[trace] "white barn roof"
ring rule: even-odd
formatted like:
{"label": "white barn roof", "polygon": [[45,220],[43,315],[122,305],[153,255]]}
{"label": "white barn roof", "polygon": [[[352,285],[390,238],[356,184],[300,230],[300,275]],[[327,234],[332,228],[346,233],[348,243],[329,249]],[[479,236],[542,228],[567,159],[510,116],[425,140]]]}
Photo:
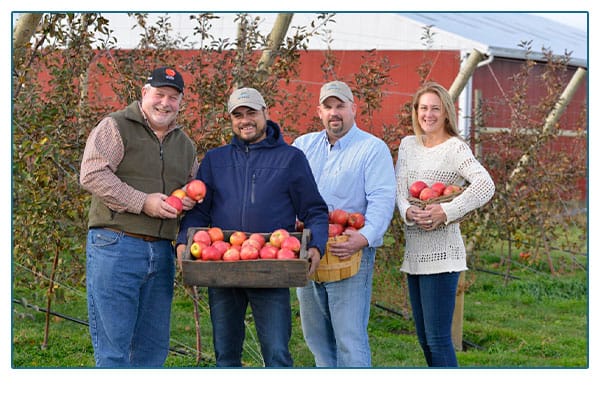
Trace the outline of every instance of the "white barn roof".
{"label": "white barn roof", "polygon": [[[434,34],[430,49],[458,50],[469,53],[474,48],[488,55],[521,59],[525,57],[525,51],[518,45],[524,41],[532,41],[532,58],[541,59],[543,48],[551,49],[555,55],[563,55],[566,51],[571,53],[571,64],[587,67],[588,51],[587,31],[580,30],[537,15],[517,12],[489,12],[439,13],[343,12],[335,15],[335,22],[327,25],[331,41],[329,45],[335,50],[364,50],[368,49],[391,50],[422,50],[426,48],[422,38],[426,26],[432,26],[431,30]],[[136,46],[141,31],[131,29],[134,19],[123,12],[105,14],[118,39],[118,47],[131,48]],[[219,19],[211,20],[212,28],[211,32],[215,37],[235,39],[236,34],[235,13],[218,13]],[[193,40],[193,25],[189,18],[191,13],[169,13],[169,19],[176,32]],[[307,26],[318,17],[316,13],[295,13],[290,26]],[[276,13],[265,12],[251,15],[261,18],[260,26],[265,34],[270,31],[276,18]],[[309,43],[309,49],[327,49],[327,44],[323,37],[314,37]],[[149,15],[166,15],[162,13]]]}

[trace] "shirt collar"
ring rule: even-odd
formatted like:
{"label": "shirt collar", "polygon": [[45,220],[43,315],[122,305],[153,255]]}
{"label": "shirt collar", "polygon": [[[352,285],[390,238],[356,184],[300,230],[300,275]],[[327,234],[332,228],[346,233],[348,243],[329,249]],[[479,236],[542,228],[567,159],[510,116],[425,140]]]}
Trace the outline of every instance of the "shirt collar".
{"label": "shirt collar", "polygon": [[[349,145],[354,139],[356,135],[357,129],[358,129],[355,122],[350,129],[346,134],[336,141],[335,145],[343,149]],[[327,135],[327,130],[322,130],[323,138],[322,140],[325,147],[326,146],[328,150],[331,150],[329,141]]]}

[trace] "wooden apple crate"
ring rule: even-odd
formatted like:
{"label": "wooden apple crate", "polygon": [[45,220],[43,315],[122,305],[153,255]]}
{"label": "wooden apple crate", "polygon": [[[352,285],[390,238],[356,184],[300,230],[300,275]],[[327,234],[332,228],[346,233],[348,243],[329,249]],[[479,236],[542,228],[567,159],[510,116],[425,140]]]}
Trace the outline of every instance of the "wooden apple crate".
{"label": "wooden apple crate", "polygon": [[[216,287],[276,288],[295,287],[305,286],[308,281],[307,275],[309,268],[307,246],[310,236],[310,230],[304,229],[302,233],[296,232],[290,232],[291,236],[296,236],[301,242],[301,249],[298,259],[287,259],[283,260],[273,259],[240,260],[235,262],[219,261],[208,261],[196,260],[191,256],[190,247],[193,242],[193,236],[199,230],[207,230],[207,227],[188,228],[187,239],[187,245],[182,260],[182,272],[184,285],[191,286]],[[223,230],[225,242],[229,239],[234,230]],[[269,241],[270,233],[261,233],[265,240]]]}

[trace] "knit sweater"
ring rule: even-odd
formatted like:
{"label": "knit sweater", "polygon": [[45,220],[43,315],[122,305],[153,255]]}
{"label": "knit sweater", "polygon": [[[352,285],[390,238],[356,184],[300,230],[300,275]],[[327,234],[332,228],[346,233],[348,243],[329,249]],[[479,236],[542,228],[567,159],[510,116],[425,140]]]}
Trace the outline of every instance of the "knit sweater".
{"label": "knit sweater", "polygon": [[[438,145],[430,148],[424,146],[412,135],[401,140],[396,167],[397,191],[397,203],[401,216],[405,223],[405,252],[401,271],[411,274],[429,274],[467,270],[465,248],[460,229],[460,225],[455,221],[469,212],[486,204],[493,196],[495,187],[490,175],[474,156],[468,144],[457,137],[453,137]],[[468,185],[467,189],[451,201],[440,204],[447,217],[446,223],[431,231],[426,231],[406,220],[406,213],[410,205],[408,201],[410,185],[419,179],[430,185],[438,181],[448,185],[452,184],[463,186]]]}

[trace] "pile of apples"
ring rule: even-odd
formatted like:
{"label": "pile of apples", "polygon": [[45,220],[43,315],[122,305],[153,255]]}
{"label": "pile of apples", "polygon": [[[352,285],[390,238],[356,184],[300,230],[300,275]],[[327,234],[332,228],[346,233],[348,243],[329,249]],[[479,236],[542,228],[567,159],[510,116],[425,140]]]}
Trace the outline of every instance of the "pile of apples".
{"label": "pile of apples", "polygon": [[183,212],[183,206],[182,199],[186,196],[198,202],[199,201],[203,200],[206,194],[206,186],[204,182],[197,179],[195,179],[187,183],[183,188],[174,190],[165,200],[168,204],[177,209],[177,213],[180,214]]}
{"label": "pile of apples", "polygon": [[461,190],[461,187],[456,185],[446,185],[441,182],[437,182],[433,184],[429,187],[425,182],[421,181],[415,181],[409,188],[409,193],[411,197],[419,199],[425,201],[433,199],[441,196],[445,196],[450,195]]}
{"label": "pile of apples", "polygon": [[341,235],[346,229],[355,230],[362,228],[365,224],[365,217],[362,213],[356,212],[349,212],[342,209],[335,209],[329,212],[329,237],[333,237]]}
{"label": "pile of apples", "polygon": [[190,253],[194,259],[205,261],[233,261],[263,259],[298,259],[302,242],[283,228],[273,231],[269,236],[268,242],[263,234],[257,233],[246,234],[242,231],[233,231],[226,241],[222,229],[218,227],[212,227],[206,230],[199,230],[194,234],[190,248]]}

